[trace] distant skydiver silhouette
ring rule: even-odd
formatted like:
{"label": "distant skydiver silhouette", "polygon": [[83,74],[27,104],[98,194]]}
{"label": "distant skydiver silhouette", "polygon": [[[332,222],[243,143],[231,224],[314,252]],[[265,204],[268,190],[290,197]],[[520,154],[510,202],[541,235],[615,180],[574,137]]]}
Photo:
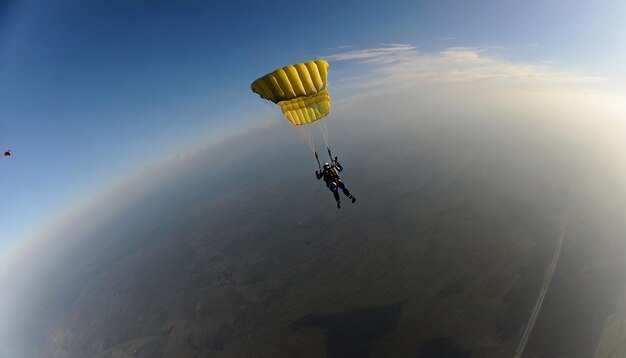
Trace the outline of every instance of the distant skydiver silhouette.
{"label": "distant skydiver silhouette", "polygon": [[337,156],[332,161],[332,165],[328,163],[324,163],[323,169],[319,171],[315,171],[316,176],[318,180],[323,178],[328,188],[332,193],[337,203],[337,209],[341,208],[340,195],[339,197],[338,189],[341,189],[344,194],[354,203],[356,199],[350,192],[340,178],[338,172],[344,171],[341,165],[337,160]]}
{"label": "distant skydiver silhouette", "polygon": [[5,157],[12,157],[12,154],[10,150],[7,150],[7,152],[6,150],[2,156]]}

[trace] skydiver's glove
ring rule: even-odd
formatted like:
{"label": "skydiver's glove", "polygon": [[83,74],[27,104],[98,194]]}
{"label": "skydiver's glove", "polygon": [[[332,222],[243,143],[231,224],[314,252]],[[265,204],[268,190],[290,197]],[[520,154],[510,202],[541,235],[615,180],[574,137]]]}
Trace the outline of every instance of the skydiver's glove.
{"label": "skydiver's glove", "polygon": [[315,171],[316,176],[319,176],[320,175],[318,171]]}

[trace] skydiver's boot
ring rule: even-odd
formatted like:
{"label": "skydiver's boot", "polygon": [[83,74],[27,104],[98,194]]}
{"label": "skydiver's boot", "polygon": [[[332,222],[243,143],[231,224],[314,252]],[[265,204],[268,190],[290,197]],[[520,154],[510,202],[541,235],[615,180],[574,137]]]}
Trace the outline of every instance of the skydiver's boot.
{"label": "skydiver's boot", "polygon": [[357,198],[352,195],[350,195],[349,198],[351,199],[352,203],[355,203],[356,199]]}
{"label": "skydiver's boot", "polygon": [[341,207],[341,202],[339,201],[337,201],[337,208],[340,209]]}

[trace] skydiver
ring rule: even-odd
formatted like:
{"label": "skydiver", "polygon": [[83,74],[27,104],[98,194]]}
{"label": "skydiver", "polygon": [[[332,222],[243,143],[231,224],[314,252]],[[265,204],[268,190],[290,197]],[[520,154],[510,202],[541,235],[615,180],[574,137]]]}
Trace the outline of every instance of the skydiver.
{"label": "skydiver", "polygon": [[340,209],[341,207],[340,197],[337,189],[341,189],[344,194],[354,203],[356,199],[350,192],[340,178],[338,172],[344,171],[341,165],[337,160],[337,156],[336,158],[332,161],[332,165],[328,163],[324,163],[323,170],[319,171],[315,171],[316,176],[319,181],[322,177],[325,182],[328,189],[332,192],[335,199],[337,203],[337,208]]}
{"label": "skydiver", "polygon": [[12,157],[12,155],[11,150],[8,150],[4,152],[3,157]]}

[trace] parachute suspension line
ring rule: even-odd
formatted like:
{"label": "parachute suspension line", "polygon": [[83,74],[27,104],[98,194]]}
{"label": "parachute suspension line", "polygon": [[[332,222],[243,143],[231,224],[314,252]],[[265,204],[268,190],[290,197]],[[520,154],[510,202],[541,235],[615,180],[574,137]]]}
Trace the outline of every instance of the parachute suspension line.
{"label": "parachute suspension line", "polygon": [[321,170],[321,166],[318,154],[313,140],[312,137],[309,132],[308,128],[305,126],[296,126],[297,130],[302,134],[301,136],[307,145],[312,151],[314,155],[318,165],[320,172]]}
{"label": "parachute suspension line", "polygon": [[297,126],[289,125],[289,127],[293,128],[298,135],[305,143],[314,155],[319,167],[321,172],[321,166],[318,153],[317,152],[313,138],[310,132],[309,127],[305,125],[301,125]]}
{"label": "parachute suspension line", "polygon": [[301,126],[296,126],[295,128],[298,133],[298,134],[313,153],[316,154],[316,149],[314,144],[313,139],[307,127],[305,126],[299,125]]}
{"label": "parachute suspension line", "polygon": [[325,120],[321,119],[323,120],[316,121],[320,123],[319,124],[320,130],[323,138],[326,145],[327,151],[331,162],[334,162],[335,160],[331,152],[329,140],[328,130],[326,126]]}
{"label": "parachute suspension line", "polygon": [[327,148],[330,148],[328,131],[326,125],[325,120],[323,119],[316,122],[320,123],[319,124],[320,130],[325,143]]}

